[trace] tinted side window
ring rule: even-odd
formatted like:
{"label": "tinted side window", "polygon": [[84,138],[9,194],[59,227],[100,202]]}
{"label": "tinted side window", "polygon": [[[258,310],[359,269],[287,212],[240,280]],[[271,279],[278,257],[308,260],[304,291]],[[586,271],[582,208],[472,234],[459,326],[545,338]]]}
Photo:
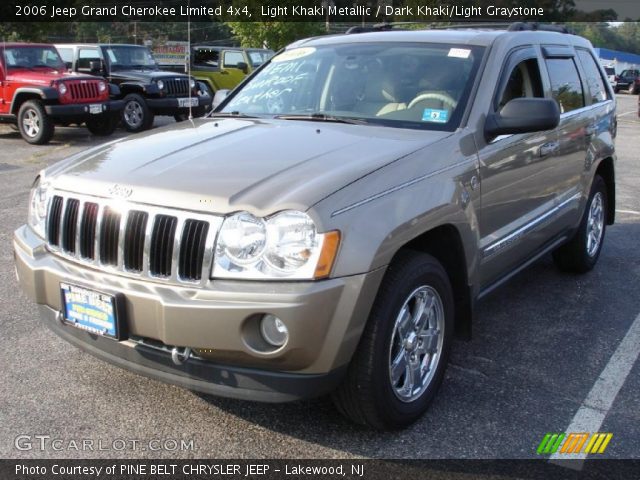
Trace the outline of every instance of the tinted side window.
{"label": "tinted side window", "polygon": [[198,49],[194,51],[193,58],[193,64],[196,66],[217,68],[219,64],[219,51],[212,49]]}
{"label": "tinted side window", "polygon": [[80,71],[91,72],[91,62],[100,61],[101,59],[100,55],[97,49],[80,49],[78,57],[77,68]]}
{"label": "tinted side window", "polygon": [[547,70],[548,68],[551,84],[553,97],[558,103],[562,114],[585,106],[584,96],[580,79],[576,66],[572,58],[551,58],[546,60]]}
{"label": "tinted side window", "polygon": [[500,95],[498,104],[498,108],[502,107],[509,101],[515,98],[542,98],[544,95],[537,59],[529,59],[521,62],[514,67],[510,74],[505,86]]}
{"label": "tinted side window", "polygon": [[586,81],[591,99],[591,103],[598,103],[608,99],[608,95],[602,75],[592,55],[587,50],[577,50],[579,58],[586,76]]}

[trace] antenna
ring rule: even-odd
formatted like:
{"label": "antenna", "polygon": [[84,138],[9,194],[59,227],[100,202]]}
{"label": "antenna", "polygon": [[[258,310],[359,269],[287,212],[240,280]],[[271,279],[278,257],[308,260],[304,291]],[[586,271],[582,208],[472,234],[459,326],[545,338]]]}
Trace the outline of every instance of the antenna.
{"label": "antenna", "polygon": [[189,89],[188,87],[189,95],[189,115],[188,117],[189,121],[193,121],[192,110],[192,99],[191,101],[192,93],[192,89],[190,85],[191,77],[191,52],[190,29],[190,0],[188,0],[188,17],[187,21],[188,25],[187,38],[188,36],[187,47],[187,65],[188,83]]}

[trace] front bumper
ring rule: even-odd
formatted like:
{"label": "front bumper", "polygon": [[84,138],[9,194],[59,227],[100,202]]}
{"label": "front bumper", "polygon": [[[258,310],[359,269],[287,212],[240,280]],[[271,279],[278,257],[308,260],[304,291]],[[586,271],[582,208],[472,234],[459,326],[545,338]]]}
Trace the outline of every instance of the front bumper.
{"label": "front bumper", "polygon": [[[190,107],[180,106],[179,99],[174,97],[164,97],[162,98],[147,98],[146,101],[150,109],[157,115],[173,115],[183,113],[187,113]],[[213,100],[209,94],[193,96],[190,98],[199,100],[197,106],[192,107],[196,116],[202,116],[211,105]]]}
{"label": "front bumper", "polygon": [[[23,226],[14,233],[14,254],[19,282],[27,294],[40,305],[44,321],[63,338],[106,361],[153,378],[203,392],[237,398],[277,402],[317,396],[332,390],[338,383],[356,347],[383,274],[384,268],[365,274],[316,282],[269,282],[209,281],[205,288],[179,285],[169,285],[119,276],[74,263],[49,252],[43,242],[29,227]],[[61,308],[60,281],[124,296],[124,321],[130,337],[120,342],[91,334],[61,323],[57,317]],[[277,315],[289,327],[290,337],[286,346],[274,351],[256,351],[247,341],[248,327],[256,316],[265,313]],[[173,364],[169,350],[173,346],[198,349],[208,352],[179,365]],[[149,347],[141,338],[166,346],[167,351]]]}
{"label": "front bumper", "polygon": [[90,118],[99,114],[92,114],[90,111],[90,105],[96,105],[98,104],[102,106],[102,110],[101,114],[114,114],[122,110],[124,106],[124,102],[121,100],[111,100],[104,102],[98,102],[83,104],[67,104],[45,105],[45,110],[47,114],[54,117]]}

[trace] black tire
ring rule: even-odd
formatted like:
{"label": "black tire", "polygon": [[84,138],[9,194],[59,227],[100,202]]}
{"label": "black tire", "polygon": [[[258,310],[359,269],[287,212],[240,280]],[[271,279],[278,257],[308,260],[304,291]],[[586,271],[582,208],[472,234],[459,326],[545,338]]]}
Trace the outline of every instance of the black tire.
{"label": "black tire", "polygon": [[615,86],[614,89],[613,88],[615,94],[619,93],[619,89],[620,91],[619,87]]}
{"label": "black tire", "polygon": [[136,93],[132,93],[124,96],[124,106],[121,117],[123,126],[128,132],[137,133],[148,129],[152,126],[154,119],[154,115],[148,106],[144,98],[140,95]]}
{"label": "black tire", "polygon": [[[54,134],[55,127],[53,122],[46,112],[41,102],[37,100],[28,100],[21,105],[18,114],[18,127],[21,135],[24,140],[31,144],[35,144],[39,145],[46,144],[50,141]],[[28,121],[28,125],[24,124]]]}
{"label": "black tire", "polygon": [[175,115],[174,116],[174,120],[177,122],[182,122],[186,120],[188,120],[189,116],[188,114],[177,114]]}
{"label": "black tire", "polygon": [[108,114],[105,114],[90,118],[86,123],[86,127],[93,135],[100,136],[108,136],[112,134],[116,130],[119,120],[117,116]]}
{"label": "black tire", "polygon": [[[335,404],[341,413],[355,422],[381,430],[391,430],[405,427],[421,417],[434,397],[442,381],[447,364],[451,346],[454,317],[454,305],[452,289],[448,275],[440,263],[430,255],[409,250],[399,252],[384,277],[359,344],[342,383],[332,395]],[[419,337],[420,329],[408,328],[404,343],[398,326],[404,322],[399,322],[400,314],[414,294],[426,288],[431,299],[439,298],[441,308],[435,306],[429,309],[434,314],[432,319],[441,318],[436,324],[443,328],[436,341],[437,360],[428,371],[433,372],[423,378],[426,372],[419,371],[424,384],[421,388],[408,390],[415,392],[416,398],[401,398],[400,384],[408,385],[411,360],[425,343]],[[396,384],[392,379],[392,357],[398,359],[404,355],[403,367],[399,367]],[[413,365],[427,363],[436,357],[421,357],[417,354],[418,362]]]}
{"label": "black tire", "polygon": [[[593,269],[599,257],[604,241],[606,231],[608,199],[606,184],[601,176],[596,175],[593,181],[589,198],[579,228],[571,239],[553,252],[553,258],[556,265],[560,270],[575,273],[585,273]],[[589,240],[589,234],[595,233],[590,223],[594,213],[592,209],[601,210],[600,221],[596,222],[601,226],[600,232],[597,236],[599,240],[594,246],[594,236]],[[601,200],[598,208],[598,196]]]}

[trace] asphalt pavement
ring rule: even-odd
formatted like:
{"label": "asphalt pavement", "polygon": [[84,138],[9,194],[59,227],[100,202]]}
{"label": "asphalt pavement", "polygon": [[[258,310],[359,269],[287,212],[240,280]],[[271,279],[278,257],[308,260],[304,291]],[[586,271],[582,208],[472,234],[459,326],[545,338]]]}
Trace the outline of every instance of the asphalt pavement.
{"label": "asphalt pavement", "polygon": [[[584,276],[561,274],[547,256],[480,303],[471,342],[456,341],[444,385],[425,417],[401,433],[377,433],[355,426],[343,419],[326,398],[278,406],[208,397],[132,374],[100,361],[62,341],[39,321],[36,308],[22,293],[15,280],[11,242],[14,229],[25,223],[29,188],[38,170],[100,142],[82,128],[60,128],[49,146],[29,146],[5,125],[0,128],[0,340],[0,458],[121,458],[125,457],[204,458],[539,458],[535,451],[546,432],[565,432],[640,312],[640,122],[637,115],[637,96],[618,95],[617,223],[607,230],[604,248],[596,270]],[[599,431],[614,433],[604,458],[640,458],[640,365],[637,361],[624,379]],[[73,447],[83,443],[94,449]]]}

